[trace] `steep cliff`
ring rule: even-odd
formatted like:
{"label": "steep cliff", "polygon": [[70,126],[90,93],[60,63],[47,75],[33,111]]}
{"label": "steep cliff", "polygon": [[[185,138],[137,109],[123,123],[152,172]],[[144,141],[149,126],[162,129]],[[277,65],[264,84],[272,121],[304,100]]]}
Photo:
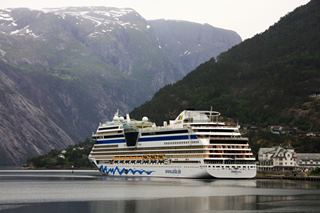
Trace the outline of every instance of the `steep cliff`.
{"label": "steep cliff", "polygon": [[[214,28],[210,26],[186,22],[166,21],[159,25],[162,21],[147,21],[134,10],[126,8],[87,7],[71,8],[48,9],[43,11],[33,10],[24,8],[0,10],[0,121],[1,142],[0,146],[1,164],[20,164],[28,157],[44,153],[55,148],[62,148],[79,141],[90,135],[100,121],[111,117],[117,109],[127,112],[151,97],[158,88],[182,78],[187,72],[210,56],[215,56],[220,52],[240,42],[240,38],[235,32]],[[181,45],[172,45],[179,36],[174,37],[172,33],[176,35],[188,34],[188,40]],[[196,48],[194,52],[183,55],[186,49]],[[165,31],[165,25],[175,30]],[[190,36],[199,33],[199,37]],[[177,26],[183,25],[182,30]]]}

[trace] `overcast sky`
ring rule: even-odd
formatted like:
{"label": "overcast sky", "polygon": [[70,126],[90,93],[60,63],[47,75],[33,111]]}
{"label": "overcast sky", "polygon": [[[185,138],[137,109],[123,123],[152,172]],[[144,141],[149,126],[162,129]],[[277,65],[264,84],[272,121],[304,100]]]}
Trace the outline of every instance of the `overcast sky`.
{"label": "overcast sky", "polygon": [[297,7],[306,4],[310,0],[0,0],[0,8],[21,7],[27,7],[36,9],[56,7],[77,6],[102,6],[129,7],[134,9],[147,19],[160,19],[158,18],[184,20],[210,24],[214,26],[233,30],[239,33],[243,39],[249,38],[265,30],[283,16]]}

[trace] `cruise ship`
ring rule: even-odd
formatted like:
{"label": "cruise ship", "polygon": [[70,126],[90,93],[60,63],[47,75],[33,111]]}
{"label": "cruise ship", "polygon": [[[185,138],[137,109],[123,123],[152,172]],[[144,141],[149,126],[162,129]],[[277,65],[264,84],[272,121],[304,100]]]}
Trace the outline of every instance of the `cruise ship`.
{"label": "cruise ship", "polygon": [[248,138],[242,136],[237,125],[232,126],[218,120],[221,113],[214,111],[205,111],[185,110],[180,113],[175,120],[165,121],[162,126],[158,126],[145,117],[140,120],[132,120],[128,114],[124,117],[120,116],[118,112],[114,115],[113,120],[104,123],[100,123],[97,130],[92,137],[96,141],[89,155],[89,159],[99,170],[102,174],[112,176],[141,176],[164,177],[187,178],[254,178],[256,175],[256,166],[255,159],[248,143]]}

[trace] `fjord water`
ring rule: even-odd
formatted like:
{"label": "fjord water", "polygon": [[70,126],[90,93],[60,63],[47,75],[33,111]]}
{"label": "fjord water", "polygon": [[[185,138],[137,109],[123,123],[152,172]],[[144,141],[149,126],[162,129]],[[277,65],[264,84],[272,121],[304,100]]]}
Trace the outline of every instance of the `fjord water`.
{"label": "fjord water", "polygon": [[0,212],[4,213],[27,212],[25,213],[62,212],[74,213],[91,212],[95,213],[110,212],[128,213],[167,212],[181,213],[185,212],[232,212],[236,211],[249,212],[320,212],[320,182],[277,180],[214,180],[175,179],[171,178],[124,178],[104,177],[95,172],[89,171],[15,171],[0,171]]}

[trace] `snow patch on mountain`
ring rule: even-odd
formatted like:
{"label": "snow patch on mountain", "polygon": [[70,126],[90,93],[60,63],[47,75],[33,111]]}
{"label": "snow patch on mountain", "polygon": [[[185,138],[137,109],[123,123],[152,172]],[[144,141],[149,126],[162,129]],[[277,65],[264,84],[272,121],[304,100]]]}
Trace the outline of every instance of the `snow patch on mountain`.
{"label": "snow patch on mountain", "polygon": [[3,21],[10,22],[14,22],[14,21],[13,17],[9,14],[8,15],[8,11],[4,10],[0,10],[0,22]]}
{"label": "snow patch on mountain", "polygon": [[6,55],[6,51],[5,51],[1,49],[0,48],[0,53],[1,57],[4,57]]}
{"label": "snow patch on mountain", "polygon": [[[90,21],[94,23],[95,27],[104,26],[108,26],[111,24],[116,25],[120,25],[125,28],[130,27],[130,28],[139,29],[134,25],[122,18],[130,13],[138,15],[133,9],[124,8],[120,8],[96,7],[87,7],[85,8],[76,8],[44,9],[45,12],[54,14],[64,19],[65,19],[69,16],[73,17],[80,20],[81,22],[86,21]],[[77,22],[77,26],[82,23]],[[90,36],[94,35],[92,32]]]}
{"label": "snow patch on mountain", "polygon": [[183,54],[180,54],[180,56],[187,56],[191,54],[191,51],[190,50],[186,50]]}
{"label": "snow patch on mountain", "polygon": [[10,32],[10,35],[16,35],[23,36],[27,35],[31,36],[35,38],[38,38],[39,36],[40,35],[36,35],[29,27],[31,26],[28,25],[23,28]]}

